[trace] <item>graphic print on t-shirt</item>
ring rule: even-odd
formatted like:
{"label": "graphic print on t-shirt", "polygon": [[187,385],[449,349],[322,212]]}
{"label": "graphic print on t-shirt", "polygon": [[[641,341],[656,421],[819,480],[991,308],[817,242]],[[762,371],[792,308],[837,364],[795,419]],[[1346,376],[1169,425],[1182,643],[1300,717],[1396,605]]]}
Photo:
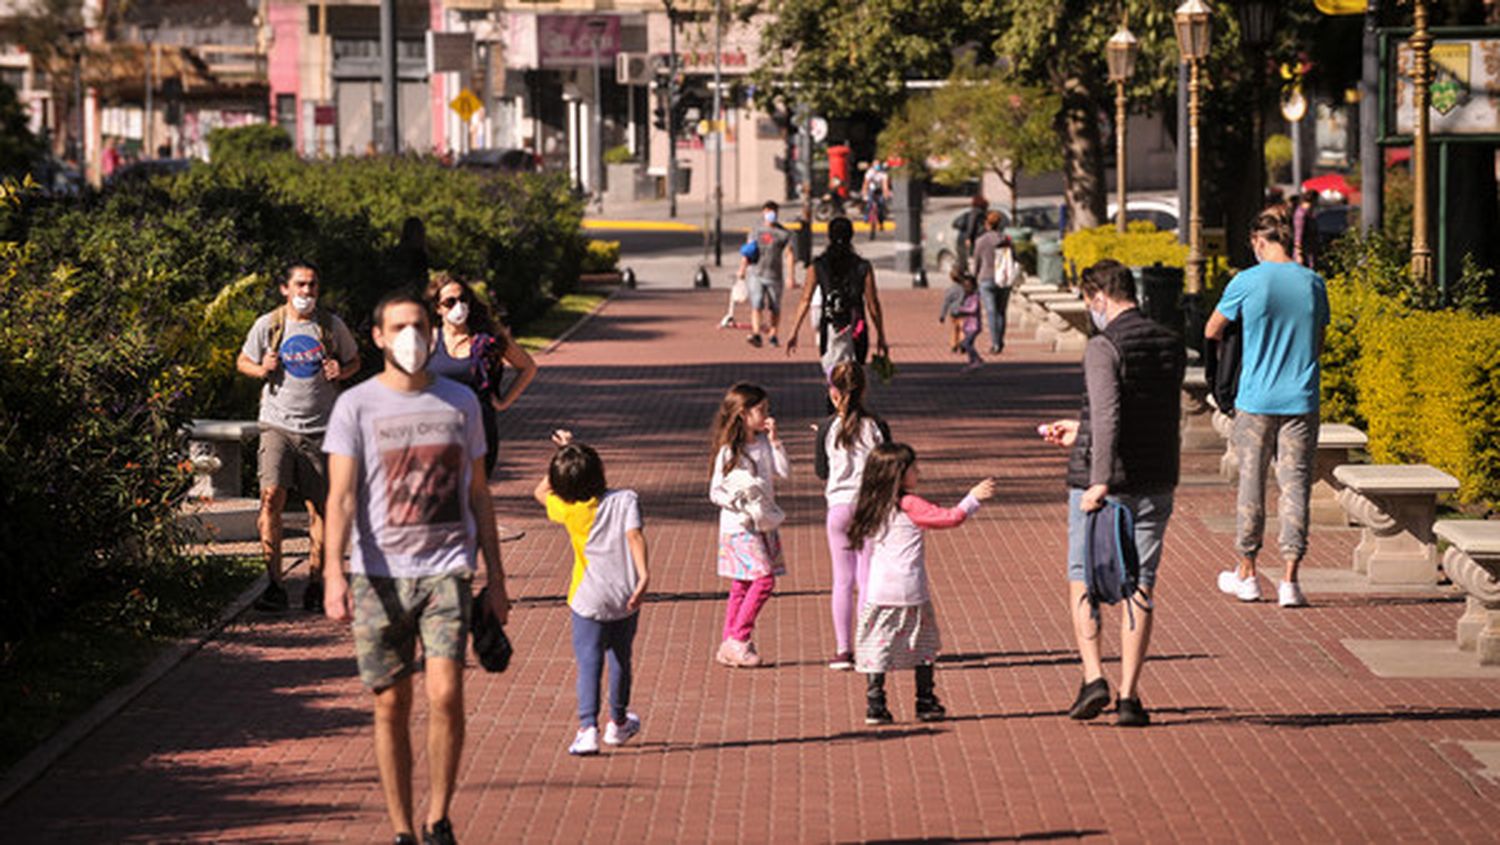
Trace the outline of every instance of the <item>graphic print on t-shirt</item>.
{"label": "graphic print on t-shirt", "polygon": [[463,419],[457,414],[434,413],[376,419],[373,426],[386,487],[385,529],[381,533],[381,545],[388,552],[409,554],[462,542],[464,538],[463,503],[460,494],[463,475]]}
{"label": "graphic print on t-shirt", "polygon": [[296,378],[307,379],[315,377],[320,370],[326,354],[324,346],[318,338],[312,335],[298,334],[289,336],[282,343],[278,351],[279,359],[288,374]]}

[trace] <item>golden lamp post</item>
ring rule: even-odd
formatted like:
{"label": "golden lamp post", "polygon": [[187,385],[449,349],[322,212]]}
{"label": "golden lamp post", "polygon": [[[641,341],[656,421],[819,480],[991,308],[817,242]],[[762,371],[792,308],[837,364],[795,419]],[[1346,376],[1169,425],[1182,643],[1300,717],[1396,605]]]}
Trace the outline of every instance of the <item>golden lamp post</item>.
{"label": "golden lamp post", "polygon": [[1418,286],[1429,286],[1433,279],[1433,257],[1428,241],[1428,206],[1427,185],[1430,84],[1431,69],[1429,60],[1432,40],[1427,24],[1427,5],[1425,0],[1414,0],[1413,32],[1411,36],[1414,122],[1412,153],[1412,172],[1414,185],[1412,231],[1411,275]]}
{"label": "golden lamp post", "polygon": [[1174,12],[1174,22],[1179,50],[1183,60],[1189,63],[1189,175],[1190,191],[1189,214],[1189,249],[1186,265],[1184,293],[1191,295],[1201,294],[1205,261],[1202,246],[1202,222],[1200,202],[1200,62],[1208,56],[1211,31],[1211,10],[1204,0],[1186,0]]}
{"label": "golden lamp post", "polygon": [[1116,219],[1118,232],[1125,233],[1127,228],[1127,137],[1126,133],[1127,117],[1125,84],[1132,75],[1139,49],[1138,40],[1128,29],[1127,22],[1122,22],[1121,28],[1107,41],[1106,52],[1110,81],[1116,85],[1116,102],[1117,190],[1118,194]]}

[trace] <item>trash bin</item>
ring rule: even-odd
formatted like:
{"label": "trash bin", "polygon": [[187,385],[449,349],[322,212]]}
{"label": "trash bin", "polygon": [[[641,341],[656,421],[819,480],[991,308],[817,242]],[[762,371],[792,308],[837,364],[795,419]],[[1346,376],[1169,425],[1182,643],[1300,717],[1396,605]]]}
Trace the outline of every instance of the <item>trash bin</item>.
{"label": "trash bin", "polygon": [[1184,279],[1184,269],[1176,267],[1169,267],[1159,263],[1139,268],[1137,272],[1139,308],[1145,316],[1181,335],[1185,330],[1182,298]]}
{"label": "trash bin", "polygon": [[1060,239],[1048,239],[1036,241],[1037,253],[1037,275],[1040,283],[1061,286],[1063,279],[1062,246]]}
{"label": "trash bin", "polygon": [[1035,231],[1032,228],[1023,226],[1013,226],[1003,228],[1003,233],[1012,240],[1013,243],[1023,243],[1031,240]]}
{"label": "trash bin", "polygon": [[690,193],[691,187],[692,168],[679,164],[676,171],[677,182],[676,191],[679,195],[684,195]]}

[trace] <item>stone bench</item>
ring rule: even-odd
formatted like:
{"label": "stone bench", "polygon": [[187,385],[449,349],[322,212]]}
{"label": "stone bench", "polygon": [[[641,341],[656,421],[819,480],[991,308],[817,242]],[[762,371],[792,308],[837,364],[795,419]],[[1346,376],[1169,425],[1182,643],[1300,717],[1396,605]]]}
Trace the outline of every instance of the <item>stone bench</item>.
{"label": "stone bench", "polygon": [[1037,329],[1037,340],[1050,341],[1053,335],[1043,336],[1040,329],[1048,323],[1050,306],[1056,303],[1081,301],[1077,295],[1071,292],[1054,291],[1041,293],[1026,298],[1019,325],[1023,329]]}
{"label": "stone bench", "polygon": [[1456,491],[1460,485],[1456,478],[1431,466],[1424,465],[1340,465],[1333,470],[1333,479],[1344,487],[1337,494],[1338,503],[1363,529],[1361,541],[1353,554],[1353,569],[1364,574],[1372,584],[1435,584],[1438,577],[1438,562],[1433,533],[1437,495]]}
{"label": "stone bench", "polygon": [[1209,390],[1204,367],[1195,365],[1186,367],[1182,386],[1181,409],[1181,448],[1186,451],[1215,450],[1221,442],[1217,429],[1212,423],[1213,406],[1209,403]]}
{"label": "stone bench", "polygon": [[192,421],[186,429],[189,446],[189,458],[196,478],[188,496],[197,499],[224,499],[240,497],[242,493],[241,477],[242,467],[241,451],[244,443],[259,437],[258,423],[251,421],[235,421],[198,419]]}
{"label": "stone bench", "polygon": [[1338,501],[1337,494],[1341,486],[1333,475],[1335,467],[1351,463],[1353,450],[1364,449],[1368,444],[1368,436],[1353,425],[1334,423],[1320,424],[1315,463],[1315,474],[1310,499],[1310,521],[1315,524],[1342,526],[1349,524],[1348,516]]}
{"label": "stone bench", "polygon": [[1456,625],[1457,646],[1461,650],[1476,652],[1480,665],[1500,665],[1500,522],[1471,520],[1441,520],[1434,525],[1434,534],[1451,544],[1442,557],[1442,567],[1454,584],[1463,588],[1467,594],[1465,612]]}
{"label": "stone bench", "polygon": [[1046,304],[1047,311],[1044,323],[1037,329],[1037,340],[1050,341],[1055,352],[1082,352],[1087,342],[1089,319],[1086,305],[1076,298],[1071,300],[1052,302]]}

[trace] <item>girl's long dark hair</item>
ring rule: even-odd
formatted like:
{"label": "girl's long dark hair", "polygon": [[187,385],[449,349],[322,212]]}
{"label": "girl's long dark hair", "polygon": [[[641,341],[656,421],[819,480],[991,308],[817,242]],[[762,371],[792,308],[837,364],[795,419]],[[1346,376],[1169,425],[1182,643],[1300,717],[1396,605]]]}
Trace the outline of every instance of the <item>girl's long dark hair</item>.
{"label": "girl's long dark hair", "polygon": [[469,303],[469,319],[463,321],[474,334],[487,334],[495,338],[495,343],[503,353],[508,335],[504,332],[496,330],[495,316],[488,301],[475,290],[473,285],[445,270],[431,274],[432,278],[427,284],[427,303],[433,314],[438,314],[438,296],[446,286],[457,284],[463,291],[464,301]]}
{"label": "girl's long dark hair", "polygon": [[729,447],[729,452],[721,471],[728,474],[737,466],[751,437],[744,421],[745,412],[769,399],[768,394],[761,386],[741,381],[732,386],[727,392],[715,417],[712,430],[714,455],[717,456],[724,447]]}
{"label": "girl's long dark hair", "polygon": [[837,411],[840,423],[834,442],[843,449],[851,448],[863,429],[864,421],[871,416],[863,404],[866,381],[862,366],[855,361],[844,361],[835,366],[829,375],[829,383],[840,392],[841,398]]}
{"label": "girl's long dark hair", "polygon": [[829,245],[819,257],[820,261],[825,261],[829,271],[834,279],[841,279],[853,271],[861,259],[853,248],[853,226],[849,218],[840,216],[830,221],[827,229]]}
{"label": "girl's long dark hair", "polygon": [[865,542],[881,531],[900,500],[902,479],[916,460],[916,454],[910,446],[898,442],[878,445],[867,458],[863,471],[862,481],[848,533],[849,549],[861,549]]}

